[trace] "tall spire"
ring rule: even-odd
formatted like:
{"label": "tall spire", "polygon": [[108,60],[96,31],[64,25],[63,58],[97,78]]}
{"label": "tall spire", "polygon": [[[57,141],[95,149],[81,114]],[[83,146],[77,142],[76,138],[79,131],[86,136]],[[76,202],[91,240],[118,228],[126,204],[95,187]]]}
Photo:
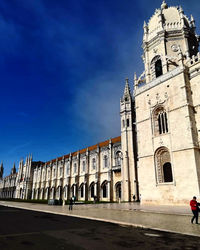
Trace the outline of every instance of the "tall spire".
{"label": "tall spire", "polygon": [[16,173],[16,169],[15,162],[14,162],[12,170],[12,174],[15,174]]}
{"label": "tall spire", "polygon": [[0,178],[3,178],[3,174],[4,170],[3,166],[3,162],[1,162],[0,171]]}
{"label": "tall spire", "polygon": [[128,80],[128,78],[126,78],[125,85],[124,93],[124,97],[127,96],[131,96],[130,88]]}

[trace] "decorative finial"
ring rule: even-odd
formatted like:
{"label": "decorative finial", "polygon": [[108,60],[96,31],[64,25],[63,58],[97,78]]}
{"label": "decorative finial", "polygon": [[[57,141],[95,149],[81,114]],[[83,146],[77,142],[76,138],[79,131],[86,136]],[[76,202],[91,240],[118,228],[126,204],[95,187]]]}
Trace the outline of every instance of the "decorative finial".
{"label": "decorative finial", "polygon": [[168,7],[167,2],[166,4],[165,0],[163,0],[162,5],[161,3],[161,7],[162,11],[163,9],[167,9]]}
{"label": "decorative finial", "polygon": [[137,76],[135,71],[134,73],[134,81],[138,80],[137,79]]}
{"label": "decorative finial", "polygon": [[192,27],[195,28],[195,21],[193,16],[191,14],[191,21],[190,22]]}
{"label": "decorative finial", "polygon": [[182,13],[183,13],[183,10],[181,6],[179,8],[179,12]]}
{"label": "decorative finial", "polygon": [[144,34],[147,34],[148,32],[148,27],[145,21],[144,22],[143,28],[144,30]]}

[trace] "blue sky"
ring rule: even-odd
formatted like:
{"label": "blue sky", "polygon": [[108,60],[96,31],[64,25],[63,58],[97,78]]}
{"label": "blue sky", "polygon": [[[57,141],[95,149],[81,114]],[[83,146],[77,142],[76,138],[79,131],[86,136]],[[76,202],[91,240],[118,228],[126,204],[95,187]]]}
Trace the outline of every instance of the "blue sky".
{"label": "blue sky", "polygon": [[[1,120],[0,125],[0,161],[4,162],[5,175],[9,174],[14,162],[18,165],[20,159],[32,152],[34,160],[46,161],[107,139],[120,135],[119,101],[123,93],[125,78],[129,77],[132,88],[133,76],[135,70],[139,75],[143,70],[141,57],[142,53],[141,47],[143,31],[143,22],[148,20],[153,14],[155,9],[161,5],[161,0],[150,1],[146,0],[135,1],[131,0],[46,0],[0,0],[0,74],[1,78],[0,105]],[[168,0],[169,5],[182,5],[186,15],[193,14],[196,21],[197,30],[199,34],[200,20],[200,9],[199,0],[188,1]]]}

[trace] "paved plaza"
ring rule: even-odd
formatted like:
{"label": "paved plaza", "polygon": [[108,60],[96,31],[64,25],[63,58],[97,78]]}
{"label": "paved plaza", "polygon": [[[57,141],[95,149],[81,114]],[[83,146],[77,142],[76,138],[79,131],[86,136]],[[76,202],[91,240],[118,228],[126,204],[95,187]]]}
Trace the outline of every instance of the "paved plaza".
{"label": "paved plaza", "polygon": [[[3,250],[58,250],[110,250],[124,250],[128,249],[141,250],[161,250],[194,250],[199,249],[200,243],[200,237],[191,236],[180,234],[167,232],[144,228],[93,220],[88,220],[88,219],[41,212],[2,206],[0,204],[0,249]],[[75,213],[76,209],[72,212]]]}
{"label": "paved plaza", "polygon": [[0,201],[0,205],[31,210],[56,214],[70,216],[95,220],[114,223],[122,225],[128,225],[137,227],[154,229],[163,231],[172,232],[195,236],[200,236],[200,225],[192,224],[190,222],[192,214],[191,215],[190,207],[176,206],[149,206],[141,205],[137,203],[124,203],[118,204],[114,203],[108,204],[89,204],[91,205],[78,204],[74,205],[72,211],[69,210],[67,205],[63,206],[52,206],[44,204]]}

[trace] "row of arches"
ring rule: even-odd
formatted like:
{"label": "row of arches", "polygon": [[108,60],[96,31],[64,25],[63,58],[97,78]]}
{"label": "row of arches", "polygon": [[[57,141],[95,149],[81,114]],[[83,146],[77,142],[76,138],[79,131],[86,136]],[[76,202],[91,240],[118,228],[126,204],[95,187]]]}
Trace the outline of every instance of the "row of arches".
{"label": "row of arches", "polygon": [[17,187],[11,187],[9,188],[4,188],[0,189],[0,198],[15,198],[16,188]]}
{"label": "row of arches", "polygon": [[[89,185],[88,186],[86,183],[82,183],[78,186],[77,184],[70,185],[72,186],[67,185],[63,187],[61,186],[55,188],[55,187],[40,188],[34,189],[32,191],[32,199],[63,199],[68,200],[72,197],[75,197],[77,201],[78,200],[94,200],[95,197],[99,200],[110,200],[110,189],[111,191],[110,182],[106,180],[100,185],[101,184],[93,182]],[[115,198],[115,200],[121,199],[121,182],[117,182],[114,186]]]}

